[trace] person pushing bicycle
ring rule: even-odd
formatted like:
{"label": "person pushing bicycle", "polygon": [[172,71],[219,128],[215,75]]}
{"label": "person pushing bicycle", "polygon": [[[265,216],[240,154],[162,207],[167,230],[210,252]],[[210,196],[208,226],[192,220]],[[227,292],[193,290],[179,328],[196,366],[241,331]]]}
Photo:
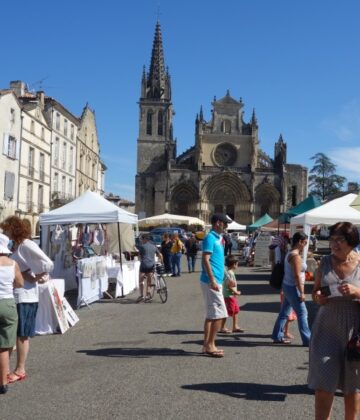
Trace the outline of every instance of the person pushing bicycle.
{"label": "person pushing bicycle", "polygon": [[[143,234],[141,238],[141,244],[139,248],[140,264],[139,283],[140,295],[136,302],[138,303],[151,300],[151,295],[149,292],[152,282],[152,276],[154,271],[155,265],[155,256],[156,254],[163,264],[163,258],[161,253],[154,243],[149,241],[149,234]],[[146,275],[146,280],[145,297],[144,294],[144,278]]]}

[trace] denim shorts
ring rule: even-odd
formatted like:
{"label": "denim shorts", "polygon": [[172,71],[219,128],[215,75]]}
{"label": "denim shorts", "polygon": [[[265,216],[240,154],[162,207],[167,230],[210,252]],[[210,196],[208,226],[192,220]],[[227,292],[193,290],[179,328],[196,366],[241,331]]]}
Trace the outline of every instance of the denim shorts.
{"label": "denim shorts", "polygon": [[16,333],[18,322],[18,317],[15,303],[14,299],[1,299],[0,302],[0,348],[4,349],[11,348],[15,345],[16,341]]}
{"label": "denim shorts", "polygon": [[33,337],[35,334],[35,327],[36,317],[38,306],[38,302],[32,302],[30,303],[21,303],[17,304],[18,318],[19,318],[18,323],[17,337]]}

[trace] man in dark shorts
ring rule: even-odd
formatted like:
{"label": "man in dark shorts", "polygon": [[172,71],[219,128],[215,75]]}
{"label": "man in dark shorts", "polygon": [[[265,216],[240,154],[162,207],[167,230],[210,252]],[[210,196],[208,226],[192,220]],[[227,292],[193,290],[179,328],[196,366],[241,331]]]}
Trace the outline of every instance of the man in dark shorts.
{"label": "man in dark shorts", "polygon": [[[139,282],[140,294],[136,302],[138,303],[143,301],[147,302],[151,300],[151,296],[149,292],[149,287],[151,287],[152,279],[152,273],[154,272],[155,264],[155,256],[156,254],[163,264],[163,258],[161,253],[156,245],[149,241],[149,234],[144,234],[141,238],[141,244],[139,248],[140,260],[141,261],[140,266]],[[147,280],[146,285],[146,292],[144,297],[144,279],[145,275]]]}

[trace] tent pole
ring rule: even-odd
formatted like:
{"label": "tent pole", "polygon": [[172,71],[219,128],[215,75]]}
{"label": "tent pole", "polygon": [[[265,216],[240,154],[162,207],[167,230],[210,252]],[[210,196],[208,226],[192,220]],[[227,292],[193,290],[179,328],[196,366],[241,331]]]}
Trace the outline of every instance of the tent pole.
{"label": "tent pole", "polygon": [[119,253],[120,261],[120,265],[122,271],[122,256],[121,243],[120,228],[120,224],[121,223],[117,222],[118,238]]}

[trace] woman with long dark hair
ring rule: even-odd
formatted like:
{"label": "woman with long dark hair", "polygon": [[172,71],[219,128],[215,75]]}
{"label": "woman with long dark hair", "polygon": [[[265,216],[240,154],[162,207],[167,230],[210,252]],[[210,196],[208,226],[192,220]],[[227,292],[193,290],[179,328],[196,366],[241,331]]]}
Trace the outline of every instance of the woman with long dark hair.
{"label": "woman with long dark hair", "polygon": [[274,344],[290,344],[290,340],[285,338],[284,333],[285,325],[293,307],[297,316],[299,332],[304,346],[308,346],[311,334],[308,324],[308,314],[305,302],[305,293],[304,289],[306,265],[302,260],[301,255],[307,243],[307,236],[301,232],[296,232],[292,238],[292,246],[290,251],[286,254],[284,262],[284,275],[282,287],[284,298],[282,303],[280,312],[274,326],[272,337]]}

